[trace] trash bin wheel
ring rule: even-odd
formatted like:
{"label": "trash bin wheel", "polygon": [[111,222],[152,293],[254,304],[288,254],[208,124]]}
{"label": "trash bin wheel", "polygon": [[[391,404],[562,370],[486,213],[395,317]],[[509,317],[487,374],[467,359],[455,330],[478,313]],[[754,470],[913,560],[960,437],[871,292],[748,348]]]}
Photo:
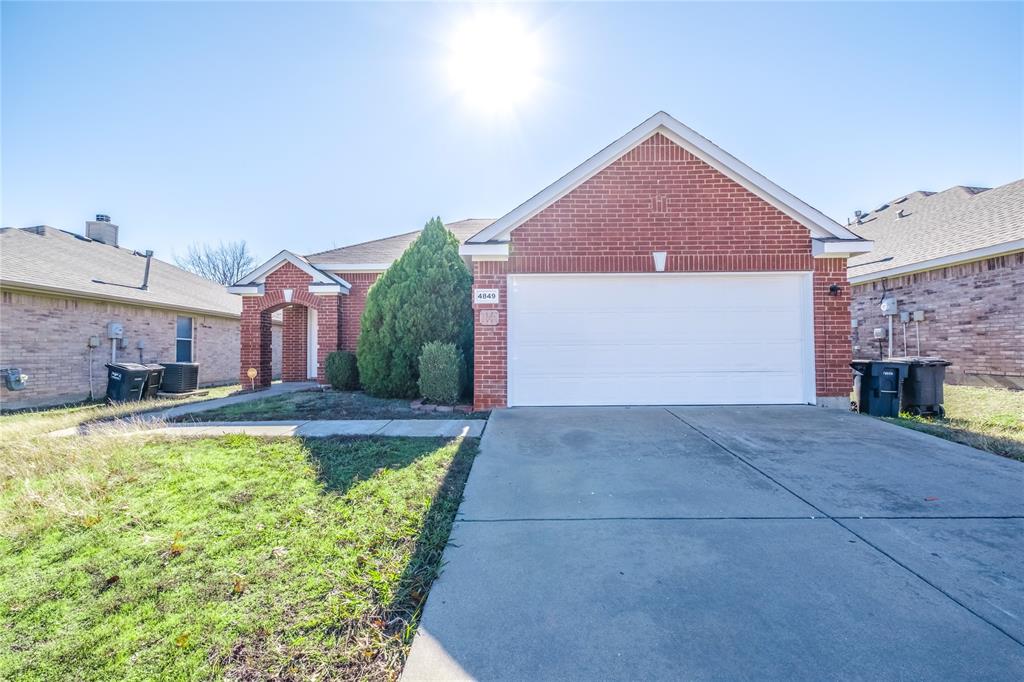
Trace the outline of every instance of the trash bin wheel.
{"label": "trash bin wheel", "polygon": [[937,409],[937,414],[940,419],[944,419],[945,417],[945,412],[944,407],[940,405]]}

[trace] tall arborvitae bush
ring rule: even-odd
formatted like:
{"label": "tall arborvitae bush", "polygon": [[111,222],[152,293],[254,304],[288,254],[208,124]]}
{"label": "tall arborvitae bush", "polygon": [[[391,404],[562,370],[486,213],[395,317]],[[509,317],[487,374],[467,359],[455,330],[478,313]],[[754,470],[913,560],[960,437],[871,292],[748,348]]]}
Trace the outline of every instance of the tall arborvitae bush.
{"label": "tall arborvitae bush", "polygon": [[407,398],[414,397],[418,394],[419,357],[425,343],[433,341],[455,344],[467,358],[472,358],[472,338],[471,275],[458,252],[459,242],[437,217],[428,222],[418,237],[369,290],[362,318],[357,357],[360,381],[367,392],[377,396]]}

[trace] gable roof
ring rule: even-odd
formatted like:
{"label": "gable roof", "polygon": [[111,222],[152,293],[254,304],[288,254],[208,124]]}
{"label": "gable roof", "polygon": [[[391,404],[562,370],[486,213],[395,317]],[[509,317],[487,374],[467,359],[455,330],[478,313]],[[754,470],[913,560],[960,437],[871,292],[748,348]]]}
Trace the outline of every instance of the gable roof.
{"label": "gable roof", "polygon": [[867,214],[854,228],[866,238],[874,240],[876,247],[872,253],[851,258],[847,264],[850,282],[862,282],[887,276],[917,271],[1024,249],[1024,178],[993,189],[957,186],[938,193],[919,191],[900,197]]}
{"label": "gable roof", "polygon": [[148,289],[142,290],[146,259],[145,255],[130,249],[106,244],[49,226],[40,226],[29,228],[0,228],[0,286],[115,302],[232,317],[240,317],[241,301],[227,293],[222,285],[198,276],[156,258],[152,258]]}
{"label": "gable roof", "polygon": [[273,272],[285,263],[290,263],[310,276],[314,285],[326,285],[332,287],[339,287],[346,291],[350,288],[350,284],[342,278],[320,269],[311,264],[306,258],[293,253],[287,250],[283,250],[239,279],[231,288],[240,287],[257,284],[263,284],[267,275]]}
{"label": "gable roof", "polygon": [[[660,133],[785,213],[809,229],[813,238],[861,242],[857,235],[780,187],[668,114],[662,111],[655,114],[531,198],[467,240],[466,245],[507,242],[510,232],[592,177],[619,158],[656,133]],[[871,245],[866,245],[858,251],[867,251]]]}
{"label": "gable roof", "polygon": [[[343,271],[347,267],[354,269],[384,269],[400,256],[419,235],[422,230],[417,230],[397,235],[311,254],[306,257],[309,262],[318,267],[330,265],[330,270]],[[461,243],[493,222],[493,219],[467,219],[445,224]]]}

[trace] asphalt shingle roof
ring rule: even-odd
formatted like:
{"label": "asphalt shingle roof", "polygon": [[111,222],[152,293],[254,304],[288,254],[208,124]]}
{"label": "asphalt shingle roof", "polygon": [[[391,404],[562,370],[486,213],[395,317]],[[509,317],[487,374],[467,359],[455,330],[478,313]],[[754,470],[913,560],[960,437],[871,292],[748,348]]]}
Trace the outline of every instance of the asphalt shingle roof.
{"label": "asphalt shingle roof", "polygon": [[[305,257],[313,265],[329,263],[336,264],[367,264],[390,263],[397,259],[416,238],[422,230],[417,230],[411,232],[312,254]],[[494,221],[490,219],[468,219],[446,224],[446,226],[461,243]]]}
{"label": "asphalt shingle roof", "polygon": [[957,186],[938,193],[918,191],[896,199],[865,216],[860,224],[850,225],[851,229],[866,239],[874,240],[874,249],[869,253],[851,258],[849,264],[849,277],[856,277],[1024,239],[1024,178],[993,189]]}
{"label": "asphalt shingle roof", "polygon": [[145,256],[128,248],[111,246],[51,227],[44,226],[26,229],[0,228],[0,285],[62,292],[79,297],[114,300],[144,306],[153,306],[228,316],[239,317],[241,312],[241,298],[230,294],[218,283],[202,278],[156,258],[152,259],[148,290],[141,290],[146,260]]}

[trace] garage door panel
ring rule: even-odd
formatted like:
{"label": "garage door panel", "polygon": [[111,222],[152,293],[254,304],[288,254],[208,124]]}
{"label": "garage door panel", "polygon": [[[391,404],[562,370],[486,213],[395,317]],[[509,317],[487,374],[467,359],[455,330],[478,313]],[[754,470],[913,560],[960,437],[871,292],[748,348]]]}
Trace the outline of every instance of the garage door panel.
{"label": "garage door panel", "polygon": [[730,344],[728,354],[724,354],[720,343],[691,343],[657,344],[638,342],[620,344],[599,344],[584,346],[560,344],[535,346],[531,349],[520,347],[518,372],[522,375],[551,373],[553,367],[560,372],[572,371],[581,376],[608,371],[621,373],[623,366],[628,366],[630,373],[642,372],[747,371],[775,371],[779,367],[790,367],[801,358],[791,342],[751,342]]}
{"label": "garage door panel", "polygon": [[513,405],[806,403],[809,298],[805,275],[797,272],[771,275],[723,274],[690,276],[652,275],[511,276],[509,290],[509,401]]}
{"label": "garage door panel", "polygon": [[[605,312],[588,313],[581,311],[550,313],[525,313],[516,319],[517,329],[523,339],[544,339],[550,343],[578,343],[581,337],[604,339],[610,343],[625,343],[635,341],[639,331],[649,343],[671,343],[675,341],[722,343],[732,343],[749,336],[752,332],[761,334],[766,341],[800,342],[801,315],[799,311],[786,310],[730,311],[717,310],[708,312],[683,308],[671,310],[661,309],[643,314],[635,311],[619,313]],[[663,322],[673,319],[701,319],[689,324],[669,325]]]}

